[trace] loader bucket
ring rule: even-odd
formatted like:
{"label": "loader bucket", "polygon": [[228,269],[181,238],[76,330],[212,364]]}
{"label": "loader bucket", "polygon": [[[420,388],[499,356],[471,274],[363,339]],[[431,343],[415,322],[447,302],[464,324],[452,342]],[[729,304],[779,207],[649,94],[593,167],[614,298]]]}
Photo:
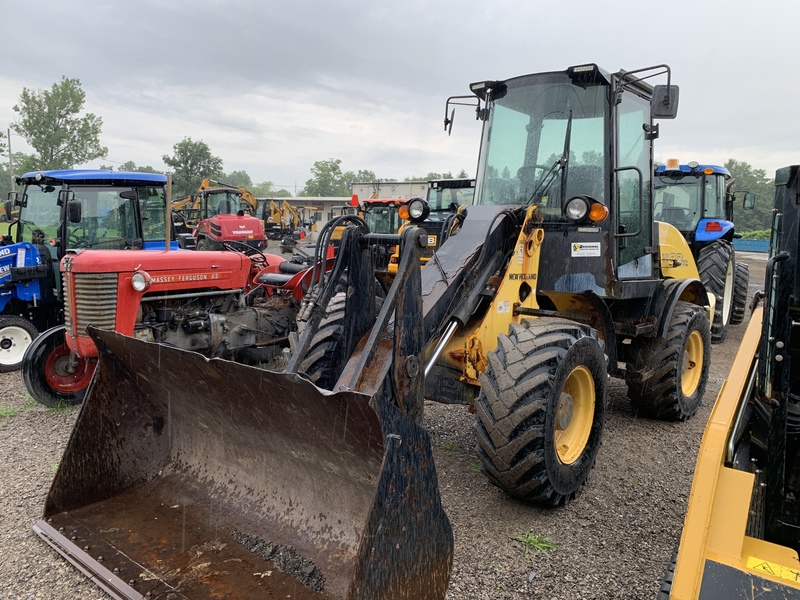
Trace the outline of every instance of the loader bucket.
{"label": "loader bucket", "polygon": [[36,533],[115,598],[295,598],[390,599],[445,598],[453,557],[452,531],[441,505],[428,434],[388,402],[356,392],[325,392],[298,375],[272,372],[89,328],[99,352],[99,365],[47,497],[43,518],[34,525]]}

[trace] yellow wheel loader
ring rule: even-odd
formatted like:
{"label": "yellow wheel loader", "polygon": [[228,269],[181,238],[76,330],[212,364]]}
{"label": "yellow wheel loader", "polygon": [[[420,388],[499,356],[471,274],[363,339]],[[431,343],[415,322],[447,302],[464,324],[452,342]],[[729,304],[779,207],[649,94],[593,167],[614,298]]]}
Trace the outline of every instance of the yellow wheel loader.
{"label": "yellow wheel loader", "polygon": [[[702,285],[687,242],[672,225],[652,221],[652,142],[659,130],[653,119],[675,117],[678,93],[665,66],[609,75],[594,65],[583,65],[562,71],[473,84],[470,102],[485,125],[473,204],[460,213],[458,226],[422,268],[423,313],[419,322],[426,345],[426,396],[432,400],[469,405],[476,413],[477,452],[488,479],[514,497],[547,505],[566,503],[579,492],[594,464],[605,420],[607,378],[614,375],[627,381],[632,403],[642,415],[681,421],[696,413],[706,386],[710,354],[709,316],[713,314],[714,298]],[[370,329],[369,314],[376,295],[359,291],[375,284],[374,271],[354,266],[332,278],[339,287],[311,297],[301,315],[311,332],[293,345],[292,365],[322,387],[334,390],[344,367]],[[666,73],[667,84],[653,87],[644,80]],[[417,416],[422,406],[409,408]]]}
{"label": "yellow wheel loader", "polygon": [[763,305],[755,308],[728,377],[719,393],[700,446],[679,549],[668,569],[658,595],[662,599],[783,599],[800,598],[800,422],[800,378],[793,362],[800,359],[800,265],[798,261],[800,210],[800,165],[778,169],[775,179],[776,189],[770,256],[766,269],[765,292],[758,293],[754,306],[763,298]]}

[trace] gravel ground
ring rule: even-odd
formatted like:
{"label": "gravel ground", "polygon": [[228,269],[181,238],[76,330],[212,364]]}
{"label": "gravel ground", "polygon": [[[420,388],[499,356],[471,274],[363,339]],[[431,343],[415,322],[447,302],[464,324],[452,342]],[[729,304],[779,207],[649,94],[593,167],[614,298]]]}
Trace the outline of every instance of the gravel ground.
{"label": "gravel ground", "polygon": [[[724,344],[713,346],[711,375],[703,405],[697,415],[687,423],[667,423],[639,418],[630,410],[624,383],[612,379],[607,425],[597,463],[582,494],[567,507],[547,511],[511,500],[487,482],[477,470],[478,461],[473,452],[472,416],[462,407],[426,403],[425,425],[431,434],[444,506],[452,523],[455,537],[455,556],[448,599],[557,599],[654,598],[665,566],[678,542],[700,439],[712,405],[727,373],[745,326],[735,326]],[[46,494],[79,409],[47,409],[29,400],[18,373],[0,374],[0,459],[5,467],[0,474],[0,599],[102,599],[108,597],[33,534],[30,527],[40,517]],[[511,538],[529,533],[550,537],[555,547],[546,554],[532,551],[526,556],[522,545]],[[764,255],[739,253],[751,267],[750,294],[763,286]]]}

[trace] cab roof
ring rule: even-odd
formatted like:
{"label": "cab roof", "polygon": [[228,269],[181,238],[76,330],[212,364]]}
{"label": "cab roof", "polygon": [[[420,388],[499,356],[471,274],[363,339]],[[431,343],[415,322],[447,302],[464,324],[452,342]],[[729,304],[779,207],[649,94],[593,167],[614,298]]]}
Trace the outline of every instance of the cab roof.
{"label": "cab roof", "polygon": [[50,170],[30,172],[16,178],[18,184],[55,183],[65,183],[74,185],[82,183],[96,185],[162,185],[167,183],[167,177],[162,174],[139,172],[126,172],[97,169],[78,169],[76,170]]}
{"label": "cab roof", "polygon": [[[688,164],[681,164],[678,169],[681,173],[686,174],[694,173],[698,175],[702,174],[707,169],[712,169],[713,174],[723,175],[730,178],[730,173],[726,168],[721,166],[700,164],[691,168]],[[660,165],[654,170],[657,175],[668,173],[672,171],[673,173],[676,169],[667,170],[665,165]]]}

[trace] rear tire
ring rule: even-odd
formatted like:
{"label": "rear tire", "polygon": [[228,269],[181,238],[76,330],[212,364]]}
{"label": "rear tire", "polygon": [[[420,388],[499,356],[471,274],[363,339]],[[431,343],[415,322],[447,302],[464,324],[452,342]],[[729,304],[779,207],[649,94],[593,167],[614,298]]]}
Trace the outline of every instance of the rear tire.
{"label": "rear tire", "polygon": [[25,352],[32,342],[38,335],[38,329],[27,319],[14,315],[0,315],[0,372],[9,372],[18,370],[21,366]]}
{"label": "rear tire", "polygon": [[652,376],[642,382],[635,381],[630,377],[627,381],[630,399],[634,409],[647,416],[663,420],[685,420],[692,416],[700,406],[707,382],[710,360],[710,332],[705,311],[694,305],[679,301],[675,306],[667,333],[666,338],[635,338],[629,352],[629,366],[633,372],[653,369]]}
{"label": "rear tire", "polygon": [[530,502],[551,506],[563,505],[576,497],[595,463],[605,419],[608,380],[606,358],[595,330],[568,320],[552,318],[540,318],[511,324],[508,335],[499,335],[497,350],[488,353],[488,369],[480,375],[481,391],[475,402],[477,443],[476,450],[482,464],[482,471],[490,481],[511,496]]}
{"label": "rear tire", "polygon": [[699,253],[697,265],[701,281],[709,292],[713,293],[716,299],[716,303],[713,321],[711,325],[711,343],[720,343],[724,341],[727,335],[727,328],[732,314],[735,271],[734,249],[730,243],[724,240],[718,240],[702,248]]}
{"label": "rear tire", "polygon": [[23,357],[21,369],[22,378],[28,392],[38,403],[51,407],[63,404],[75,405],[81,403],[95,371],[97,358],[79,358],[74,373],[67,370],[70,352],[65,340],[66,327],[62,325],[46,330],[30,344]]}
{"label": "rear tire", "polygon": [[743,322],[746,314],[748,290],[749,286],[749,267],[746,263],[736,262],[735,271],[732,314],[730,320],[731,324],[739,324]]}

